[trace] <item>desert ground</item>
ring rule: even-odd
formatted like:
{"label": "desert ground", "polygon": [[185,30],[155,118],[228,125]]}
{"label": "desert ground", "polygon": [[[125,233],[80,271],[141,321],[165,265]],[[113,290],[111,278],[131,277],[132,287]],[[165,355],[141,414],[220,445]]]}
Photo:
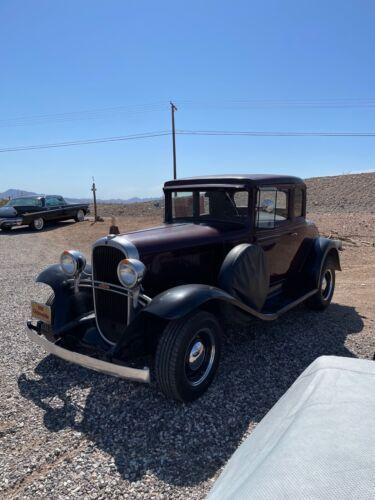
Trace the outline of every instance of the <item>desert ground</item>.
{"label": "desert ground", "polygon": [[[0,332],[2,343],[0,355],[0,489],[2,498],[203,498],[233,452],[308,365],[319,355],[334,355],[372,359],[375,351],[375,174],[364,174],[362,179],[312,180],[308,217],[316,222],[323,235],[343,239],[342,272],[337,274],[336,290],[332,304],[323,314],[310,311],[303,305],[286,314],[275,323],[265,323],[255,320],[247,328],[229,327],[226,333],[224,352],[219,373],[209,391],[199,401],[186,405],[166,401],[154,384],[146,386],[95,373],[47,355],[37,346],[30,344],[25,335],[25,321],[29,319],[30,301],[40,293],[33,279],[44,267],[57,261],[62,249],[79,248],[89,255],[92,242],[107,233],[110,221],[55,224],[39,234],[21,228],[9,233],[0,233]],[[118,222],[121,232],[159,224],[162,219],[162,208],[150,204],[146,207],[117,208]],[[103,216],[109,216],[115,208],[101,207]],[[362,189],[372,190],[372,196],[365,199]],[[341,202],[341,207],[327,193],[327,189]],[[354,203],[350,197],[350,192],[359,194]]]}

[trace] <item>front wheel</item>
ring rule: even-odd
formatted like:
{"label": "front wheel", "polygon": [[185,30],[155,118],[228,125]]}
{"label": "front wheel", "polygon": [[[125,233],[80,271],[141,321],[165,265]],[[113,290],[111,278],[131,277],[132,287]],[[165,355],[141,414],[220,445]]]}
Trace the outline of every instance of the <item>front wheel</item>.
{"label": "front wheel", "polygon": [[327,308],[330,304],[332,299],[335,287],[335,268],[334,264],[331,259],[328,258],[324,263],[321,272],[319,283],[318,292],[307,300],[306,305],[310,308],[314,310],[323,310]]}
{"label": "front wheel", "polygon": [[43,230],[44,226],[44,219],[40,217],[35,219],[31,222],[30,227],[32,229],[35,231],[39,231]]}
{"label": "front wheel", "polygon": [[157,347],[155,362],[156,379],[161,390],[166,397],[185,402],[192,401],[204,393],[211,383],[218,367],[221,352],[222,334],[220,325],[212,314],[204,311],[197,311],[183,318],[169,322],[162,334]]}

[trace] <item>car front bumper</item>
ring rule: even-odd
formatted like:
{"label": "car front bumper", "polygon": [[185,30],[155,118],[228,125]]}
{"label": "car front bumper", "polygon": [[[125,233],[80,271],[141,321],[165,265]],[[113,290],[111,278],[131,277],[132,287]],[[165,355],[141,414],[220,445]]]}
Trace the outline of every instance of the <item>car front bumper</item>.
{"label": "car front bumper", "polygon": [[16,217],[18,218],[0,218],[0,229],[3,227],[10,228],[14,226],[18,226],[22,225],[23,221],[22,218]]}
{"label": "car front bumper", "polygon": [[48,352],[58,357],[67,361],[105,374],[139,382],[148,383],[150,382],[150,371],[148,367],[140,369],[121,365],[102,360],[86,355],[72,351],[62,347],[55,343],[50,341],[40,334],[37,333],[30,323],[27,324],[27,335],[29,339],[40,346]]}

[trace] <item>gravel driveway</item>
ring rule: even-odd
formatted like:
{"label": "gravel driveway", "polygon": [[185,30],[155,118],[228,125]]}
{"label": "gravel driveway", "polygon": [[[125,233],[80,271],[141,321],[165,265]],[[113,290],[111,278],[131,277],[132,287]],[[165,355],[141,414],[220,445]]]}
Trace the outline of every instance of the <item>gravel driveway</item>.
{"label": "gravel driveway", "polygon": [[250,328],[228,330],[224,355],[218,377],[206,395],[195,403],[184,405],[165,400],[155,387],[136,384],[97,374],[46,355],[40,348],[29,343],[26,337],[24,325],[29,315],[29,302],[38,289],[33,283],[35,275],[48,264],[55,262],[68,241],[82,239],[82,248],[87,251],[95,231],[86,222],[79,225],[64,224],[38,234],[19,229],[10,234],[0,233],[0,334],[2,339],[0,357],[0,489],[2,498],[80,497],[95,498],[203,498],[223,466],[237,447],[310,362],[322,354],[371,358],[375,350],[375,314],[373,305],[375,293],[374,247],[348,247],[343,254],[344,273],[339,274],[334,304],[324,313],[314,313],[302,307],[287,314],[277,322],[269,324],[254,321]]}

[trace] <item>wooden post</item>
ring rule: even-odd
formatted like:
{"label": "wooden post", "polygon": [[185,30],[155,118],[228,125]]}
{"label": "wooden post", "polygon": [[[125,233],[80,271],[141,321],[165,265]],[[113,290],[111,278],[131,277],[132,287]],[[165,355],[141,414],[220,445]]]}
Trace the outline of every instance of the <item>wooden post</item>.
{"label": "wooden post", "polygon": [[93,193],[94,209],[94,220],[95,222],[98,221],[97,207],[96,194],[96,187],[94,177],[93,178],[93,182],[92,187],[91,189]]}

